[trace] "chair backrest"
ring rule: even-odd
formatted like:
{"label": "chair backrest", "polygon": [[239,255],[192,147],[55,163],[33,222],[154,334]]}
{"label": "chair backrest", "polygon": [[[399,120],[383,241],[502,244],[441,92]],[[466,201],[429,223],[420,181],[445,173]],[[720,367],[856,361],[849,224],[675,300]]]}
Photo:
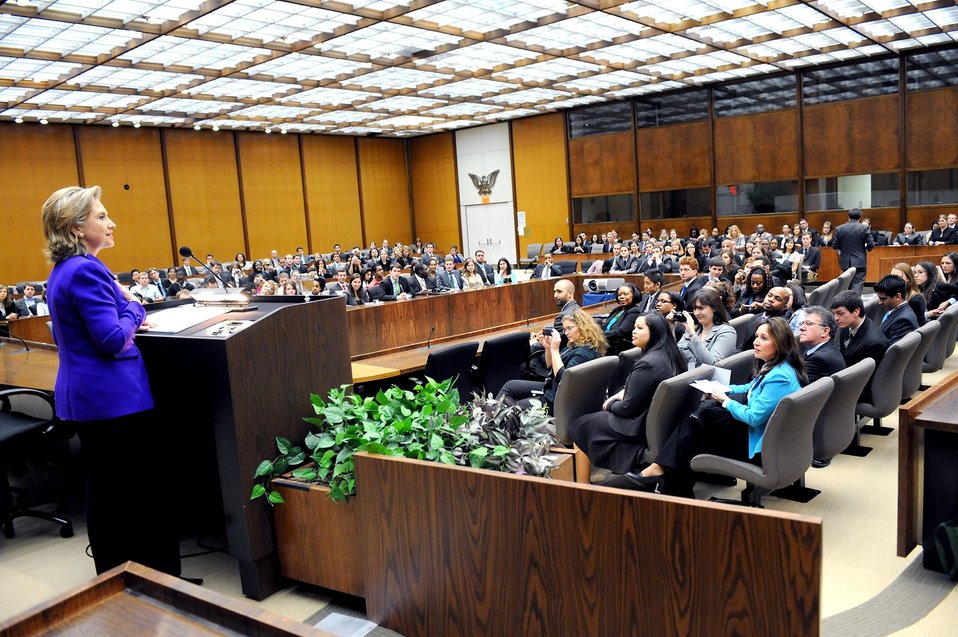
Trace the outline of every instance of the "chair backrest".
{"label": "chair backrest", "polygon": [[900,404],[902,393],[904,372],[915,350],[921,342],[921,336],[916,332],[911,332],[889,347],[886,351],[880,363],[874,373],[871,388],[871,403],[865,403],[859,402],[856,408],[856,413],[875,418],[884,418],[897,409]]}
{"label": "chair backrest", "polygon": [[922,365],[922,372],[927,373],[937,372],[943,368],[946,358],[947,346],[946,339],[951,338],[952,349],[954,348],[956,319],[958,319],[958,314],[946,311],[940,315],[936,321],[928,321],[938,323],[940,327],[934,341],[925,353]]}
{"label": "chair backrest", "polygon": [[[952,325],[952,334],[945,339],[945,359],[949,358],[954,352],[956,344],[956,337],[958,337],[958,320],[955,320]],[[956,315],[958,319],[958,304],[953,304],[939,317],[939,321],[948,314]]]}
{"label": "chair backrest", "polygon": [[831,375],[835,388],[822,408],[815,425],[813,436],[814,459],[819,460],[829,460],[848,447],[854,438],[856,431],[855,411],[858,399],[876,367],[874,360],[868,357],[852,366]]}
{"label": "chair backrest", "polygon": [[843,272],[836,278],[839,282],[836,294],[849,289],[852,279],[857,272],[856,267],[850,267]]}
{"label": "chair backrest", "polygon": [[581,415],[600,411],[606,396],[606,389],[618,365],[618,357],[604,356],[566,369],[558,386],[554,403],[556,434],[557,440],[562,444],[568,446],[572,444],[568,433],[570,424]]}
{"label": "chair backrest", "polygon": [[730,384],[743,384],[747,382],[752,372],[754,365],[754,353],[751,349],[731,355],[719,361],[715,366],[731,370]]}
{"label": "chair backrest", "polygon": [[880,326],[886,311],[883,305],[878,302],[877,297],[870,299],[864,303],[864,316],[870,319],[875,326]]}
{"label": "chair backrest", "polygon": [[788,485],[800,479],[809,468],[813,455],[813,431],[823,407],[833,392],[834,382],[831,377],[823,377],[782,399],[768,421],[762,445],[762,464],[765,478],[758,486],[773,489]]}
{"label": "chair backrest", "polygon": [[591,249],[591,253],[602,253],[604,245],[601,243],[597,242],[592,244]]}
{"label": "chair backrest", "polygon": [[477,340],[450,346],[444,349],[430,353],[427,359],[424,371],[424,375],[437,381],[442,381],[448,378],[455,377],[454,387],[458,390],[462,401],[468,400],[471,389],[471,382],[470,377],[472,366],[475,360],[479,345]]}
{"label": "chair backrest", "polygon": [[807,295],[807,305],[815,305],[824,306],[828,296],[829,291],[828,286],[831,285],[831,281],[816,287]]}
{"label": "chair backrest", "polygon": [[833,300],[840,290],[840,283],[836,278],[823,285],[827,290],[827,294],[822,300],[822,305],[827,308],[829,308]]}
{"label": "chair backrest", "polygon": [[904,372],[902,384],[902,400],[908,400],[917,392],[921,385],[924,359],[926,354],[934,342],[942,326],[936,321],[928,321],[922,326],[918,328],[917,332],[920,336],[920,342],[911,357]]}
{"label": "chair backrest", "polygon": [[619,353],[618,356],[619,361],[616,371],[613,375],[608,387],[607,394],[611,395],[622,389],[629,374],[636,361],[642,353],[642,348],[633,347]]}
{"label": "chair backrest", "polygon": [[560,270],[562,275],[566,275],[575,273],[579,265],[579,262],[574,260],[561,260],[554,263]]}
{"label": "chair backrest", "polygon": [[643,460],[651,463],[678,424],[687,418],[702,397],[701,391],[689,386],[695,380],[711,378],[714,371],[714,366],[704,364],[665,380],[660,383],[653,396],[646,419],[646,433],[647,447],[643,454]]}
{"label": "chair backrest", "polygon": [[530,355],[529,335],[523,331],[486,340],[483,345],[478,364],[477,375],[477,390],[481,390],[486,394],[490,393],[496,395],[507,381],[520,378],[522,374],[522,367]]}
{"label": "chair backrest", "polygon": [[542,250],[542,243],[531,243],[527,245],[527,259],[535,259],[541,254]]}
{"label": "chair backrest", "polygon": [[730,320],[729,324],[736,329],[736,349],[741,348],[747,334],[748,325],[754,317],[756,315],[750,314],[744,314]]}

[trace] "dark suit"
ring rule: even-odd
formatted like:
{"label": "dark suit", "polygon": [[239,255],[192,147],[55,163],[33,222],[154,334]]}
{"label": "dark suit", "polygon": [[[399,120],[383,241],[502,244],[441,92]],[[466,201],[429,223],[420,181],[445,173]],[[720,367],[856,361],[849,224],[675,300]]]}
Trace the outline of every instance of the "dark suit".
{"label": "dark suit", "polygon": [[882,320],[880,328],[888,342],[889,347],[909,333],[918,329],[918,325],[917,318],[913,310],[907,302],[903,302]]}
{"label": "dark suit", "polygon": [[[545,267],[545,264],[541,264],[536,266],[532,275],[531,274],[531,278],[536,279],[543,278],[543,271]],[[562,273],[560,268],[557,265],[553,264],[550,269],[550,278],[556,278],[561,277]]]}
{"label": "dark suit", "polygon": [[477,272],[486,285],[494,285],[494,269],[492,265],[488,263],[480,264],[476,261],[477,268]]}
{"label": "dark suit", "polygon": [[821,256],[820,249],[813,246],[808,248],[802,248],[803,259],[802,264],[803,269],[817,273],[820,266]]}
{"label": "dark suit", "polygon": [[851,267],[856,267],[856,273],[849,288],[860,294],[864,284],[867,259],[866,251],[871,251],[874,246],[871,233],[867,227],[854,220],[850,220],[836,228],[833,247],[839,251],[839,264],[843,271]]}
{"label": "dark suit", "polygon": [[28,305],[26,298],[17,299],[15,302],[15,306],[20,317],[29,317],[37,314],[36,304],[40,301],[40,296],[35,296],[30,304]]}
{"label": "dark suit", "polygon": [[410,292],[413,296],[426,294],[428,291],[428,279],[423,279],[422,285],[418,279],[414,274],[406,277]]}
{"label": "dark suit", "polygon": [[703,276],[698,276],[685,285],[680,289],[679,294],[683,301],[687,303],[693,293],[704,287],[707,281],[707,277]]}
{"label": "dark suit", "polygon": [[655,311],[658,296],[661,291],[656,291],[645,296],[639,306],[641,314],[644,314]]}
{"label": "dark suit", "polygon": [[923,244],[923,235],[916,232],[913,232],[910,236],[903,233],[898,233],[893,242],[898,245],[908,245],[917,246]]}
{"label": "dark suit", "polygon": [[[839,337],[843,356],[848,368],[866,358],[872,358],[877,366],[881,361],[888,346],[888,342],[881,330],[872,323],[871,319],[865,318],[856,333],[854,337],[850,337],[848,328],[840,331]],[[871,402],[871,383],[870,379],[861,396],[860,401]]]}
{"label": "dark suit", "polygon": [[630,255],[625,258],[617,255],[612,261],[610,272],[615,273],[626,273],[631,274],[638,271],[639,265],[638,259],[634,255]]}
{"label": "dark suit", "polygon": [[755,338],[758,327],[765,322],[772,316],[780,316],[787,321],[791,318],[789,313],[769,315],[764,311],[752,318],[747,327],[742,346],[738,351],[747,351],[753,348]]}
{"label": "dark suit", "polygon": [[837,339],[833,339],[823,344],[811,354],[804,357],[804,361],[808,382],[811,383],[819,379],[830,375],[846,368],[846,364],[841,352]]}
{"label": "dark suit", "polygon": [[947,244],[953,244],[958,243],[958,236],[953,228],[947,226],[943,231],[936,225],[932,230],[929,239],[929,243],[933,244],[939,242]]}
{"label": "dark suit", "polygon": [[463,289],[463,283],[461,275],[457,270],[454,269],[450,271],[443,270],[437,273],[437,289],[441,291],[445,290],[454,289],[459,290]]}
{"label": "dark suit", "polygon": [[[383,301],[395,301],[399,298],[395,292],[395,288],[391,277],[386,277],[379,285],[374,288],[375,294],[371,292],[370,297]],[[396,280],[396,285],[398,285],[401,293],[412,295],[412,291],[408,281],[405,277],[401,276]]]}

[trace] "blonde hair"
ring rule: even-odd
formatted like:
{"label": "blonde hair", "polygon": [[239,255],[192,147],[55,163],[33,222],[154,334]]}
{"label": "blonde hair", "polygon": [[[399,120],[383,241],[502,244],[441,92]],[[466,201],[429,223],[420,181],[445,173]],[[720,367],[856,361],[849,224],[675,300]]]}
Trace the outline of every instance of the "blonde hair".
{"label": "blonde hair", "polygon": [[578,307],[570,314],[562,318],[563,322],[568,321],[572,322],[577,326],[579,335],[576,340],[576,344],[586,345],[590,346],[598,352],[599,356],[603,356],[607,348],[607,343],[604,335],[595,320],[587,313]]}
{"label": "blonde hair", "polygon": [[899,262],[894,265],[892,269],[897,269],[903,273],[907,289],[906,300],[910,299],[914,296],[921,293],[917,284],[911,264],[904,262]]}
{"label": "blonde hair", "polygon": [[78,226],[83,225],[92,209],[93,202],[101,198],[102,191],[99,186],[84,188],[77,186],[72,186],[59,189],[51,195],[42,206],[41,217],[46,244],[44,253],[51,262],[57,263],[75,255],[84,255],[88,253],[78,234],[72,231]]}

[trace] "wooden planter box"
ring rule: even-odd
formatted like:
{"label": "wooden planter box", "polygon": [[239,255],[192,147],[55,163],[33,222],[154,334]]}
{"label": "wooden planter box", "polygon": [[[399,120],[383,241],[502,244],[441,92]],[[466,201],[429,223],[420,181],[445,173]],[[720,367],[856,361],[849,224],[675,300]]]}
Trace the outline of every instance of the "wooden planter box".
{"label": "wooden planter box", "polygon": [[[273,488],[282,494],[287,503],[274,506],[274,519],[281,575],[288,578],[364,598],[364,550],[362,544],[362,514],[358,498],[354,496],[345,502],[334,502],[329,497],[329,488],[316,485],[308,485],[290,478],[288,474],[272,481]],[[557,480],[574,481],[573,460],[572,455],[560,455],[551,476]]]}

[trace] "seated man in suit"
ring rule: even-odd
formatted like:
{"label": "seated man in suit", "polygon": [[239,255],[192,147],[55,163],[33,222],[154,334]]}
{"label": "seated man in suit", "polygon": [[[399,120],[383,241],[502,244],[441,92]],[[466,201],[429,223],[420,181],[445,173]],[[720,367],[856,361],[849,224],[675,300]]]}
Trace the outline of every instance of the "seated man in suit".
{"label": "seated man in suit", "polygon": [[803,254],[801,265],[802,278],[814,280],[817,276],[821,260],[821,254],[819,248],[814,247],[814,236],[809,232],[802,233],[802,244],[801,253]]}
{"label": "seated man in suit", "polygon": [[910,222],[906,222],[904,226],[904,232],[898,233],[894,239],[893,244],[897,246],[902,245],[918,246],[923,244],[923,235],[914,231],[914,225]]}
{"label": "seated man in suit", "polygon": [[635,256],[631,254],[628,245],[623,243],[619,247],[617,256],[613,258],[610,269],[610,274],[632,274],[637,272],[639,265],[638,260]]}
{"label": "seated man in suit", "polygon": [[863,218],[860,223],[865,226],[871,234],[873,243],[876,246],[885,246],[889,245],[888,237],[883,232],[876,230],[871,227],[871,222],[869,218]]}
{"label": "seated man in suit", "polygon": [[807,377],[809,383],[842,370],[846,365],[839,346],[837,337],[838,327],[833,313],[822,306],[809,306],[805,309],[805,316],[799,328],[799,341],[803,354]]}
{"label": "seated man in suit", "polygon": [[454,262],[452,258],[447,256],[444,261],[444,270],[438,273],[436,286],[438,291],[461,291],[463,288],[463,282],[460,273],[456,270]]}
{"label": "seated man in suit", "polygon": [[905,298],[907,292],[906,281],[894,275],[886,275],[874,287],[879,302],[887,312],[881,322],[880,329],[887,339],[889,347],[910,332],[918,329],[917,317]]}
{"label": "seated man in suit", "polygon": [[495,272],[493,266],[486,262],[485,252],[481,249],[475,251],[474,258],[477,268],[477,272],[483,281],[484,285],[493,285]]}
{"label": "seated man in suit", "polygon": [[377,300],[386,302],[391,301],[402,301],[411,299],[413,295],[409,283],[405,278],[401,276],[401,266],[397,263],[393,263],[388,276],[384,278],[380,284],[369,289],[370,296],[372,300]]}
{"label": "seated man in suit", "polygon": [[699,265],[696,258],[687,255],[679,258],[679,276],[683,283],[683,285],[679,292],[679,296],[684,300],[691,298],[691,294],[705,286],[706,281],[706,277],[698,277],[698,271]]}
{"label": "seated man in suit", "polygon": [[434,253],[435,245],[432,243],[428,243],[424,248],[424,252],[420,258],[420,262],[428,266],[430,258],[436,258],[438,263],[438,257]]}
{"label": "seated man in suit", "polygon": [[348,276],[346,270],[338,270],[336,273],[336,282],[329,285],[326,289],[326,293],[330,295],[346,296],[349,292]]}
{"label": "seated man in suit", "polygon": [[[841,350],[847,366],[851,366],[866,358],[872,358],[876,365],[880,364],[888,344],[883,332],[865,316],[864,304],[859,294],[850,289],[837,294],[831,303],[831,307],[840,330],[839,337]],[[871,401],[870,380],[861,394],[860,401]]]}
{"label": "seated man in suit", "polygon": [[37,310],[36,306],[39,300],[35,297],[36,289],[34,285],[29,283],[24,285],[23,294],[22,298],[15,301],[16,312],[19,317],[29,317],[37,314]]}
{"label": "seated man in suit", "polygon": [[643,289],[643,296],[639,307],[642,314],[652,312],[656,310],[656,303],[664,281],[664,276],[660,270],[651,270],[645,273],[645,279]]}
{"label": "seated man in suit", "polygon": [[791,318],[788,310],[792,297],[791,289],[784,287],[773,287],[768,292],[763,303],[764,311],[752,318],[746,329],[746,334],[740,351],[745,351],[753,349],[754,341],[758,327],[772,317],[783,317],[786,321]]}
{"label": "seated man in suit", "polygon": [[417,296],[426,294],[430,291],[435,290],[436,282],[435,277],[430,277],[427,267],[422,264],[417,262],[413,267],[413,273],[406,278],[409,285],[410,292],[413,296]]}
{"label": "seated man in suit", "polygon": [[548,253],[544,256],[544,260],[543,264],[537,265],[531,277],[533,279],[543,279],[556,278],[561,276],[561,269],[553,264],[553,258],[552,254]]}

